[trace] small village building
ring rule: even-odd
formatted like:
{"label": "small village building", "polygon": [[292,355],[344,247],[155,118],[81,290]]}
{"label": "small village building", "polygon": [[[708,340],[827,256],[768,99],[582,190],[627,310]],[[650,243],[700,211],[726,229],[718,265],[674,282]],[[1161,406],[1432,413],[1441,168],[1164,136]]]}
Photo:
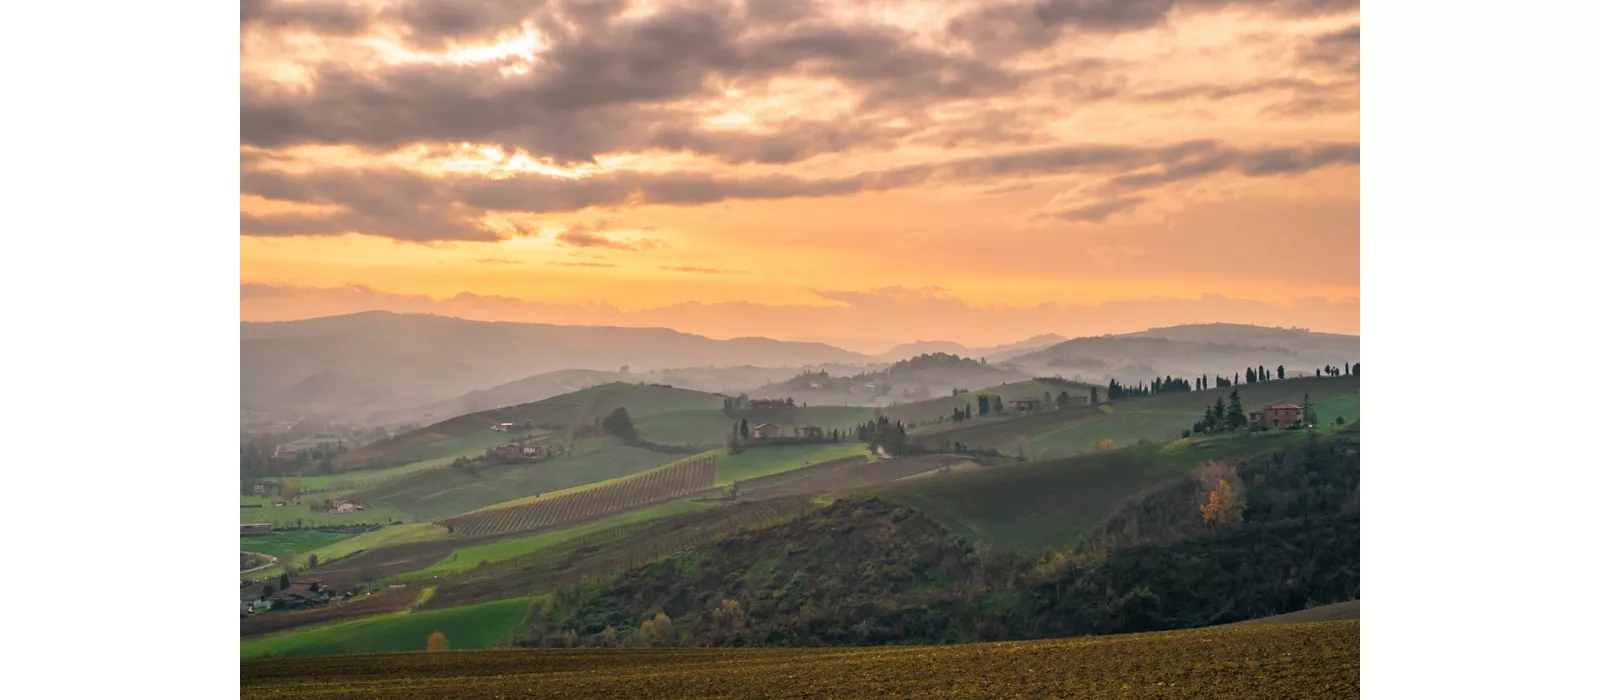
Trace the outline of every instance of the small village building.
{"label": "small village building", "polygon": [[363,510],[361,506],[348,502],[341,502],[336,505],[333,510],[334,513],[353,513]]}
{"label": "small village building", "polygon": [[1287,428],[1303,423],[1304,417],[1304,408],[1298,405],[1284,402],[1280,402],[1265,406],[1260,410],[1249,413],[1250,425],[1272,429]]}
{"label": "small village building", "polygon": [[767,423],[763,423],[758,425],[751,427],[751,434],[758,438],[775,438],[781,436],[781,430],[778,426]]}
{"label": "small village building", "polygon": [[515,424],[507,422],[509,423],[502,423],[492,426],[492,430],[500,432],[507,432],[514,428]]}
{"label": "small village building", "polygon": [[1018,399],[1010,401],[1014,410],[1020,412],[1029,412],[1038,410],[1042,404],[1041,399]]}
{"label": "small village building", "polygon": [[492,458],[505,460],[518,459],[523,456],[523,448],[517,444],[511,443],[492,447],[487,450],[488,456]]}

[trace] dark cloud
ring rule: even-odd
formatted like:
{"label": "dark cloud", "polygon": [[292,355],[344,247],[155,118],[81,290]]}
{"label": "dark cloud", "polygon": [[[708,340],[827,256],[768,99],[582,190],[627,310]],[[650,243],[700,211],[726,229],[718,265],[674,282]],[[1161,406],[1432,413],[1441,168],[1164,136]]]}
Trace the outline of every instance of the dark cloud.
{"label": "dark cloud", "polygon": [[450,43],[483,39],[516,28],[552,3],[542,0],[406,0],[387,7],[383,18],[400,26],[402,34],[408,43],[417,48],[436,50]]}
{"label": "dark cloud", "polygon": [[1176,8],[1219,9],[1230,7],[1253,7],[1285,15],[1301,16],[1351,12],[1359,9],[1359,0],[1044,0],[1035,2],[988,5],[952,19],[946,29],[950,35],[991,56],[1006,55],[1049,47],[1068,32],[1097,33],[1115,33],[1146,29],[1163,23]]}
{"label": "dark cloud", "polygon": [[264,27],[273,29],[311,31],[319,34],[348,36],[362,33],[369,29],[373,18],[368,9],[335,0],[241,0],[241,27]]}
{"label": "dark cloud", "polygon": [[1347,28],[1315,37],[1301,53],[1302,61],[1310,65],[1327,67],[1346,72],[1359,74],[1360,66],[1360,29],[1358,24]]}
{"label": "dark cloud", "polygon": [[[916,47],[901,31],[879,26],[843,26],[807,21],[779,33],[758,22],[744,23],[726,7],[670,8],[644,18],[618,18],[604,6],[579,20],[582,32],[556,20],[546,33],[553,43],[540,54],[536,69],[508,76],[502,69],[516,60],[467,65],[405,64],[368,72],[334,64],[318,67],[309,92],[277,91],[247,82],[241,93],[241,138],[245,145],[274,148],[303,144],[344,144],[389,149],[415,143],[480,142],[563,162],[586,161],[601,153],[654,148],[695,152],[738,162],[788,163],[822,153],[890,143],[908,131],[872,123],[917,114],[925,102],[985,98],[1014,90],[1026,77],[976,58]],[[851,122],[799,119],[763,136],[731,135],[698,126],[703,118],[684,102],[718,96],[726,84],[760,85],[777,76],[794,74],[839,80],[859,91],[862,100]],[[486,6],[412,2],[391,11],[416,32],[433,31],[440,37],[494,25],[538,3],[496,3]],[[589,5],[563,3],[535,16],[568,19]]]}
{"label": "dark cloud", "polygon": [[[406,240],[492,240],[512,234],[488,229],[476,221],[489,210],[533,214],[568,213],[590,208],[647,205],[703,205],[725,201],[837,196],[933,184],[963,184],[1001,178],[1074,175],[1104,178],[1094,190],[1102,200],[1127,199],[1146,189],[1227,171],[1250,177],[1296,174],[1327,166],[1359,163],[1358,144],[1242,149],[1211,141],[1192,141],[1157,147],[1103,145],[1061,146],[913,166],[836,178],[804,179],[783,175],[743,177],[685,173],[645,173],[625,170],[571,180],[532,173],[500,178],[465,176],[432,178],[393,170],[330,170],[301,175],[270,172],[246,172],[241,180],[244,193],[271,199],[342,207],[335,215],[241,216],[245,235],[332,235],[352,231]],[[621,241],[598,235],[609,224],[604,220],[596,224],[573,226],[557,238],[569,246],[640,250],[660,245],[652,239]],[[1085,217],[1106,206],[1104,200],[1083,204]]]}

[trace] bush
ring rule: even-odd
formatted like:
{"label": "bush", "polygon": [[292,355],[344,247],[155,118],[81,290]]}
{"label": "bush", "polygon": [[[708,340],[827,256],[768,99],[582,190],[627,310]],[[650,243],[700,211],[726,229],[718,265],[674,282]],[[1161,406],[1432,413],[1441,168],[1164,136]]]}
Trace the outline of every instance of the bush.
{"label": "bush", "polygon": [[426,648],[427,652],[435,652],[446,651],[449,647],[449,643],[445,635],[438,631],[436,631],[427,637]]}

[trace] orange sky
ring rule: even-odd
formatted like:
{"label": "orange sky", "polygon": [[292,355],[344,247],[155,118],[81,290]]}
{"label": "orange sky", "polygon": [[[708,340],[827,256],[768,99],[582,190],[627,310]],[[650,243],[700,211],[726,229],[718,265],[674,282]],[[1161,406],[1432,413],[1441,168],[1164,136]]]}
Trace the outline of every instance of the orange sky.
{"label": "orange sky", "polygon": [[747,335],[880,343],[935,338],[994,344],[1044,332],[1083,335],[1194,321],[1229,321],[1359,332],[1359,18],[1355,2],[991,3],[752,0],[724,4],[621,1],[349,2],[246,2],[242,22],[242,315],[245,320],[279,320],[371,309],[423,311],[495,320],[671,326],[716,337]]}

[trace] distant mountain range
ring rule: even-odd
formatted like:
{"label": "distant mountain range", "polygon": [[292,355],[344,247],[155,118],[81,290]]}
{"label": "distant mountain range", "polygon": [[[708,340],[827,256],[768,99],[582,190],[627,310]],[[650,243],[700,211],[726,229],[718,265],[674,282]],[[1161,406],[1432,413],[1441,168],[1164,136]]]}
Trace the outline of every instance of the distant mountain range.
{"label": "distant mountain range", "polygon": [[1113,378],[1132,384],[1160,375],[1191,378],[1197,375],[1240,372],[1248,365],[1285,366],[1290,373],[1359,360],[1359,337],[1235,324],[1175,326],[1119,335],[1069,339],[1052,333],[993,347],[970,347],[947,341],[917,341],[872,357],[821,343],[751,338],[720,340],[666,329],[482,322],[430,315],[366,312],[348,315],[286,322],[241,324],[241,410],[246,429],[303,418],[365,424],[427,423],[462,414],[534,401],[609,382],[648,382],[732,395],[744,391],[765,394],[805,372],[825,371],[836,376],[884,370],[894,362],[937,353],[984,359],[986,367],[938,366],[899,379],[896,391],[946,393],[953,387],[977,389],[985,377],[1005,381],[1028,376],[1060,376],[1101,384]]}

